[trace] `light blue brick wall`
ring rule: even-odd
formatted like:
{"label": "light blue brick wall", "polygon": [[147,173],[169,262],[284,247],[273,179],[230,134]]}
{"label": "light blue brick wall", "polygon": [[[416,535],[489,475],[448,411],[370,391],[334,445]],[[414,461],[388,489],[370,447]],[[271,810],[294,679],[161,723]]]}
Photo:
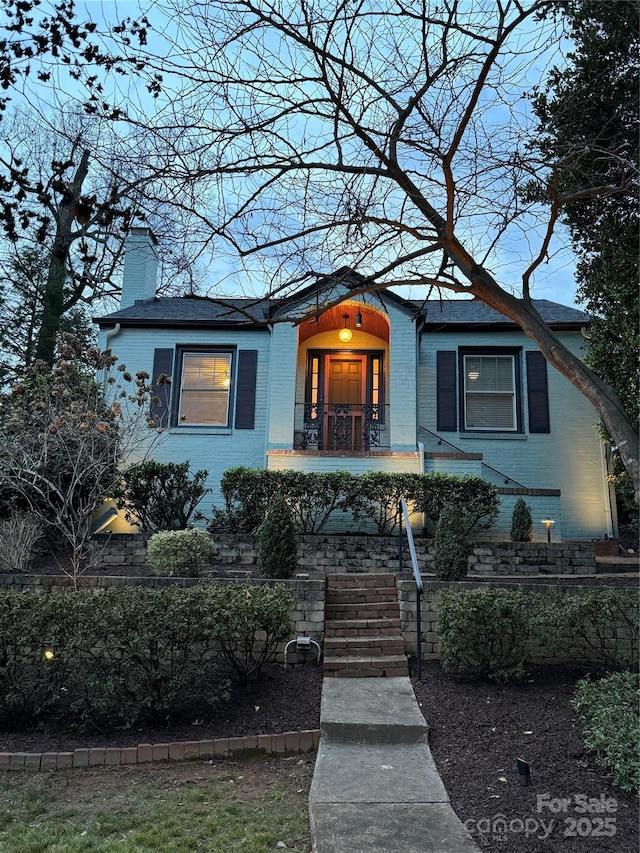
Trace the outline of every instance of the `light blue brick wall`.
{"label": "light blue brick wall", "polygon": [[415,322],[406,314],[391,303],[388,308],[391,325],[390,330],[390,368],[388,397],[390,405],[391,450],[414,450],[416,446],[417,378],[418,372],[418,348]]}
{"label": "light blue brick wall", "polygon": [[[547,365],[551,430],[549,434],[529,434],[528,429],[527,394],[524,355],[525,351],[537,349],[534,343],[517,331],[504,332],[425,333],[422,342],[419,365],[419,424],[437,433],[436,408],[436,351],[441,350],[456,350],[461,346],[489,346],[522,347],[522,401],[525,431],[523,435],[496,434],[484,435],[442,431],[441,436],[465,452],[482,453],[484,462],[529,488],[561,489],[562,494],[560,501],[561,523],[553,534],[568,539],[602,538],[613,533],[608,512],[606,469],[602,446],[595,428],[598,418],[594,409],[575,387],[551,366]],[[559,333],[560,340],[574,353],[583,355],[581,334],[577,333]],[[420,430],[419,437],[429,451],[448,449]],[[483,477],[501,485],[500,477],[483,467]]]}
{"label": "light blue brick wall", "polygon": [[141,370],[152,374],[154,349],[165,347],[170,348],[176,345],[236,345],[238,349],[258,350],[255,426],[253,430],[190,428],[174,428],[165,430],[152,451],[153,458],[163,462],[190,462],[191,471],[206,469],[209,473],[206,486],[212,489],[199,508],[209,517],[212,505],[222,506],[219,488],[221,475],[229,468],[241,465],[258,468],[266,466],[267,404],[269,384],[269,363],[270,337],[268,331],[183,330],[125,329],[110,339],[109,343],[113,352],[132,373]]}
{"label": "light blue brick wall", "polygon": [[295,404],[297,341],[298,335],[297,328],[287,323],[281,323],[274,326],[271,337],[271,361],[269,371],[267,404],[268,412],[268,447],[275,449],[292,449],[293,443]]}

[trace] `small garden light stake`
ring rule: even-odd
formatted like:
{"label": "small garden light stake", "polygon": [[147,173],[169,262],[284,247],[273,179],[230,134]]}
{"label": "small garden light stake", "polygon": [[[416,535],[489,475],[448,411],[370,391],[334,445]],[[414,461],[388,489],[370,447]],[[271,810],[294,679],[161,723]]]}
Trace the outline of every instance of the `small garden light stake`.
{"label": "small garden light stake", "polygon": [[522,759],[518,758],[517,763],[518,772],[521,784],[525,786],[530,785],[531,779],[530,771],[530,767],[528,763]]}
{"label": "small garden light stake", "polygon": [[548,517],[542,520],[546,527],[547,540],[547,544],[551,544],[551,526],[556,522]]}

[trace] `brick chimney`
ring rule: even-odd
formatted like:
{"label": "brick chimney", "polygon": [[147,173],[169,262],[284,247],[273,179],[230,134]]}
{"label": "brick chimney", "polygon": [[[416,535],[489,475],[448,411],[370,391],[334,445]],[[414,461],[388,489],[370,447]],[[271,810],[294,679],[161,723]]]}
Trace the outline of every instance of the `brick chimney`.
{"label": "brick chimney", "polygon": [[121,308],[132,306],[138,302],[151,301],[155,296],[158,261],[157,246],[157,241],[150,228],[146,227],[132,227],[125,240],[125,253],[121,300]]}

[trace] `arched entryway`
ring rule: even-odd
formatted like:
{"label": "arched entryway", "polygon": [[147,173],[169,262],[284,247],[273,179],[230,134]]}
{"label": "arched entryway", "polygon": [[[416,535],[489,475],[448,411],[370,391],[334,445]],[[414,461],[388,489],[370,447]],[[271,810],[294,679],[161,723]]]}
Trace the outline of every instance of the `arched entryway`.
{"label": "arched entryway", "polygon": [[299,346],[295,444],[298,449],[322,451],[365,452],[389,446],[387,405],[388,390],[389,322],[383,311],[355,301],[344,303],[327,311],[314,322],[302,324],[299,329]]}

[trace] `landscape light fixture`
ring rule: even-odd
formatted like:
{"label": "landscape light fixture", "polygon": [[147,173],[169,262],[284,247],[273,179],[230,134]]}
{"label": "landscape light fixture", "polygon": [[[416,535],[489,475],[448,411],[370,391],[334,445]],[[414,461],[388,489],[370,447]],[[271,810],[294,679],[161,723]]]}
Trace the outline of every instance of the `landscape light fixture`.
{"label": "landscape light fixture", "polygon": [[544,523],[546,527],[547,539],[547,544],[551,544],[551,526],[556,522],[548,517],[544,519],[543,518],[542,523]]}
{"label": "landscape light fixture", "polygon": [[521,784],[525,786],[530,785],[531,779],[530,771],[530,767],[528,763],[521,758],[516,759],[517,763],[518,772]]}
{"label": "landscape light fixture", "polygon": [[339,339],[344,343],[349,342],[352,338],[352,331],[347,327],[347,323],[349,318],[349,314],[344,314],[343,317],[344,323],[344,327],[340,330],[339,335]]}
{"label": "landscape light fixture", "polygon": [[288,652],[291,646],[295,645],[296,652],[303,653],[310,651],[314,646],[317,653],[317,657],[316,661],[319,665],[321,656],[321,647],[317,642],[308,636],[304,635],[300,635],[286,643],[284,651],[284,667],[286,670]]}

